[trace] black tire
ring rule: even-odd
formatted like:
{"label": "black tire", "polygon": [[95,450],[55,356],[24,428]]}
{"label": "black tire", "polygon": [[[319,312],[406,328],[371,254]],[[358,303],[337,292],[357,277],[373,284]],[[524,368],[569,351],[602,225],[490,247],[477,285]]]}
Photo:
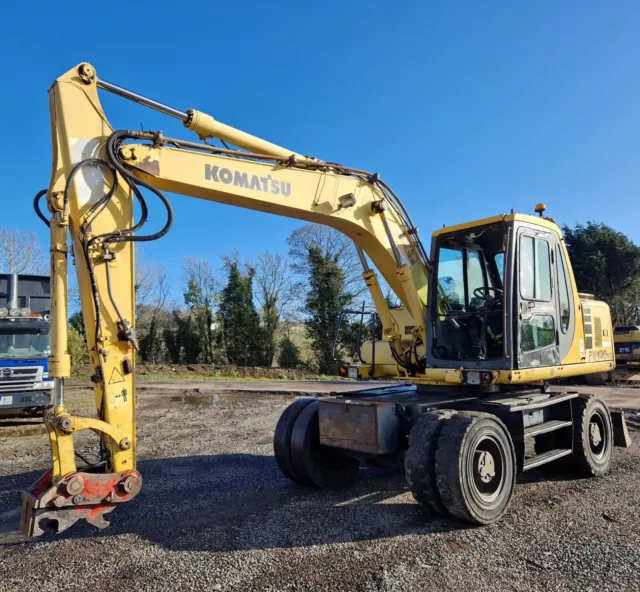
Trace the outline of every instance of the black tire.
{"label": "black tire", "polygon": [[305,407],[306,407],[315,400],[311,398],[303,398],[295,401],[286,408],[280,417],[275,428],[273,446],[274,444],[274,453],[276,461],[282,473],[289,479],[301,485],[311,485],[311,482],[307,482],[295,473],[291,457],[291,437],[296,420]]}
{"label": "black tire", "polygon": [[613,429],[611,417],[607,406],[597,397],[589,395],[582,395],[572,400],[572,407],[574,427],[574,441],[573,466],[579,473],[587,476],[602,477],[608,472],[612,453],[613,441]]}
{"label": "black tire", "polygon": [[337,449],[320,445],[318,415],[318,402],[314,401],[304,408],[296,420],[291,437],[291,456],[294,473],[306,484],[310,484],[322,489],[330,490],[343,488],[355,478],[359,467],[359,461],[341,455]]}
{"label": "black tire", "polygon": [[508,431],[500,419],[490,414],[470,412],[456,414],[444,422],[438,439],[435,460],[436,484],[444,506],[452,516],[465,521],[485,525],[498,521],[507,510],[511,500],[516,479],[516,464],[514,446]]}
{"label": "black tire", "polygon": [[606,385],[608,374],[607,372],[600,372],[584,375],[584,379],[586,384],[592,386],[602,386]]}
{"label": "black tire", "polygon": [[373,456],[365,458],[364,462],[366,465],[374,468],[387,469],[394,467],[398,464],[400,456],[397,454],[389,454],[387,455]]}
{"label": "black tire", "polygon": [[411,428],[408,449],[405,456],[405,475],[412,494],[418,503],[425,508],[432,514],[448,515],[448,512],[442,501],[436,484],[435,465],[435,456],[438,438],[445,422],[456,412],[448,410],[437,410],[430,412],[424,413]]}

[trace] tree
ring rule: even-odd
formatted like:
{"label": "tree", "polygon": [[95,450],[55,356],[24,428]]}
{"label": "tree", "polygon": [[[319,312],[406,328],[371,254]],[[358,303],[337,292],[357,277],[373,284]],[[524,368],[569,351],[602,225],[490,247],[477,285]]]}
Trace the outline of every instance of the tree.
{"label": "tree", "polygon": [[212,363],[214,358],[215,337],[214,330],[214,307],[217,297],[216,282],[212,267],[206,260],[194,258],[188,258],[183,269],[184,301],[189,308],[201,340],[201,361],[205,363]]}
{"label": "tree", "polygon": [[48,261],[40,244],[35,233],[22,230],[14,230],[2,229],[0,232],[0,269],[5,273],[30,274],[42,274],[46,272],[48,268]]}
{"label": "tree", "polygon": [[[326,373],[335,373],[336,365],[332,356],[332,347],[341,311],[350,304],[354,296],[345,290],[345,276],[338,262],[338,256],[323,253],[321,248],[312,245],[308,252],[309,283],[310,287],[306,300],[306,307],[308,315],[304,322],[307,333],[312,342],[319,371]],[[342,329],[346,328],[346,320],[342,320]]]}
{"label": "tree", "polygon": [[86,340],[86,332],[84,324],[84,320],[81,311],[76,311],[69,319],[69,325],[76,331]]}
{"label": "tree", "polygon": [[281,368],[290,369],[296,369],[301,364],[300,351],[296,344],[287,337],[284,337],[280,343],[280,350],[278,363]]}
{"label": "tree", "polygon": [[136,327],[139,337],[141,358],[145,361],[152,363],[159,362],[164,353],[163,331],[171,320],[171,317],[165,308],[170,292],[170,284],[165,269],[148,265],[144,268],[143,275],[139,275],[136,269]]}
{"label": "tree", "polygon": [[89,357],[86,342],[86,337],[78,332],[73,326],[68,326],[68,350],[71,358],[71,362],[73,366],[89,363]]}
{"label": "tree", "polygon": [[296,297],[292,266],[286,258],[279,254],[275,255],[267,251],[258,255],[256,265],[249,268],[249,272],[253,274],[256,286],[255,298],[260,305],[263,331],[264,363],[267,367],[272,365],[275,354],[279,329],[283,318],[290,316],[292,305]]}
{"label": "tree", "polygon": [[639,288],[640,258],[640,247],[636,246],[627,236],[602,223],[587,222],[586,226],[579,224],[572,229],[565,225],[563,231],[578,290],[591,293],[608,303],[611,307],[614,324],[623,324],[629,322],[631,311],[634,317],[637,313],[635,303]]}
{"label": "tree", "polygon": [[196,363],[200,361],[202,344],[201,337],[193,317],[190,313],[185,313],[177,309],[172,312],[172,318],[163,331],[164,340],[170,360],[174,363]]}
{"label": "tree", "polygon": [[241,274],[237,261],[233,261],[228,264],[228,276],[227,283],[221,294],[220,315],[222,322],[223,337],[226,356],[231,363],[245,366],[264,363],[262,344],[263,334],[260,324],[259,317],[253,302],[253,292],[252,288],[253,272]]}
{"label": "tree", "polygon": [[287,240],[289,247],[289,254],[293,261],[293,270],[300,274],[308,276],[311,270],[309,258],[309,250],[313,247],[318,248],[323,257],[331,257],[342,270],[344,275],[345,288],[356,297],[364,293],[367,289],[362,279],[362,266],[354,242],[344,234],[330,227],[318,224],[310,223],[293,231]]}

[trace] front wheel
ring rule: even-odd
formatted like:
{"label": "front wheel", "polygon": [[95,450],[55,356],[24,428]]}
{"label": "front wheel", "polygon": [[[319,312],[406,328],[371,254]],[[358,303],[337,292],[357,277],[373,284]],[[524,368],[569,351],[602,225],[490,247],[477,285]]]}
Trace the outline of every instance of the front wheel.
{"label": "front wheel", "polygon": [[612,453],[613,439],[613,430],[611,417],[608,409],[604,403],[595,396],[582,395],[572,400],[572,407],[574,427],[574,445],[573,464],[582,475],[599,477],[603,476],[608,472]]}
{"label": "front wheel", "polygon": [[435,457],[435,475],[440,499],[450,514],[464,521],[485,525],[498,521],[507,510],[511,500],[516,480],[516,466],[514,446],[507,429],[499,418],[486,413],[462,412],[444,421],[439,435]]}
{"label": "front wheel", "polygon": [[412,427],[409,436],[409,444],[405,459],[405,475],[412,494],[418,503],[424,507],[433,515],[448,515],[448,511],[443,502],[437,487],[435,469],[435,458],[438,441],[442,428],[455,412],[448,410],[435,410],[423,414]]}

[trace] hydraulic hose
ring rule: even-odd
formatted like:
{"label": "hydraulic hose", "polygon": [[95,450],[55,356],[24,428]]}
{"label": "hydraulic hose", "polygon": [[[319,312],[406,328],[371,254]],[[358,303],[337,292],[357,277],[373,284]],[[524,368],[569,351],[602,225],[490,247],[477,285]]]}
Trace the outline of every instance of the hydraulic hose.
{"label": "hydraulic hose", "polygon": [[108,138],[106,148],[109,159],[113,165],[121,175],[129,184],[141,203],[145,201],[137,186],[141,186],[147,189],[156,195],[162,202],[165,207],[167,214],[167,219],[163,228],[153,234],[140,236],[129,236],[137,227],[132,228],[118,233],[103,236],[104,242],[147,242],[159,239],[168,233],[173,223],[173,211],[171,205],[166,197],[162,192],[143,180],[135,176],[128,170],[124,167],[117,156],[117,148],[124,139],[128,137],[132,138],[139,137],[135,131],[121,130],[115,132]]}
{"label": "hydraulic hose", "polygon": [[50,227],[50,222],[42,212],[40,208],[40,204],[39,203],[42,197],[46,195],[48,190],[47,189],[43,189],[36,194],[33,201],[33,206],[36,213],[39,218],[45,223],[47,227]]}
{"label": "hydraulic hose", "polygon": [[113,195],[118,185],[117,175],[114,167],[104,160],[96,158],[90,158],[79,162],[73,166],[66,180],[63,197],[63,216],[67,216],[69,207],[71,183],[75,176],[83,166],[90,165],[94,165],[107,168],[112,173],[112,185],[108,192],[89,208],[88,216],[103,206],[107,204]]}

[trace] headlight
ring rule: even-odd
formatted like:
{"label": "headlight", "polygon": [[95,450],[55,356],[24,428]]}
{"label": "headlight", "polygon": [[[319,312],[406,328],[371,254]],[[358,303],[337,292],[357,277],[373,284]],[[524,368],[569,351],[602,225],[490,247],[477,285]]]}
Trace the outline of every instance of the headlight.
{"label": "headlight", "polygon": [[5,307],[1,307],[0,310],[0,317],[5,317],[7,316],[9,312],[7,308]]}
{"label": "headlight", "polygon": [[20,309],[15,307],[12,307],[9,312],[12,317],[16,317],[20,316]]}
{"label": "headlight", "polygon": [[30,313],[30,309],[28,308],[22,308],[20,311],[21,316],[25,317],[29,315]]}

